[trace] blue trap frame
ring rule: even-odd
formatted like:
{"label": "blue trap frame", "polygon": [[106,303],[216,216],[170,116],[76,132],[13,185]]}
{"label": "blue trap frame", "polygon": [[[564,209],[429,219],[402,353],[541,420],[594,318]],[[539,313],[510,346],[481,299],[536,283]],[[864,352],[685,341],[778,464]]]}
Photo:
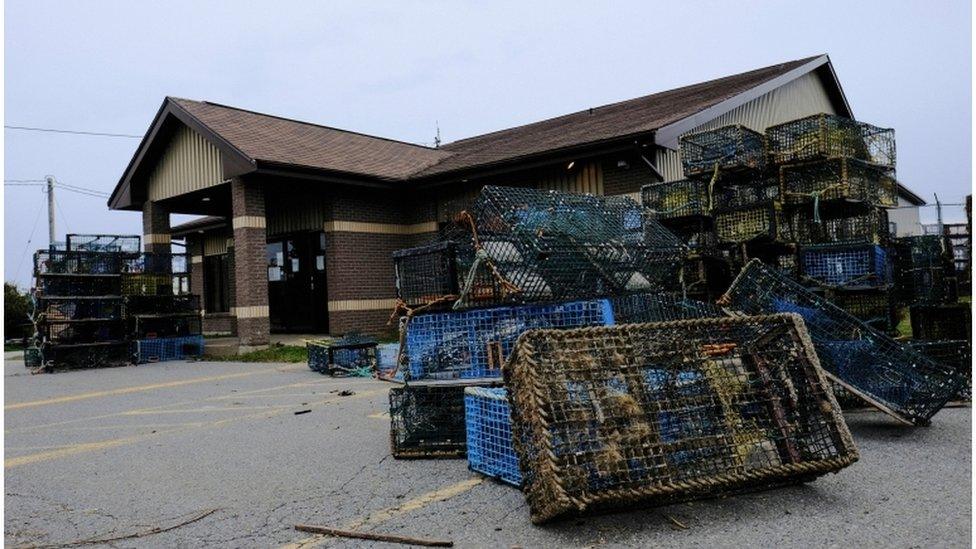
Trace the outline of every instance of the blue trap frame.
{"label": "blue trap frame", "polygon": [[135,341],[137,363],[143,363],[182,360],[188,358],[197,358],[203,356],[204,340],[203,335],[191,335],[193,336],[140,339]]}
{"label": "blue trap frame", "polygon": [[467,454],[469,469],[515,486],[521,486],[522,478],[512,440],[512,427],[507,392],[505,388],[467,387],[464,391]]}

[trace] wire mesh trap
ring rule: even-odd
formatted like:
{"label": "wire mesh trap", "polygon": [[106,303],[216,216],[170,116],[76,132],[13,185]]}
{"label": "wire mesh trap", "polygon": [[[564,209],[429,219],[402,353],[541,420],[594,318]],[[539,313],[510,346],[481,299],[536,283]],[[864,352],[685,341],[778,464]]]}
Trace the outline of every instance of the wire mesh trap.
{"label": "wire mesh trap", "polygon": [[916,236],[897,237],[894,244],[898,269],[906,271],[916,269],[950,269],[952,265],[952,247],[950,241],[943,235],[918,235]]}
{"label": "wire mesh trap", "polygon": [[891,291],[884,289],[873,289],[851,290],[836,289],[828,291],[824,296],[833,304],[870,326],[881,332],[891,332],[897,326],[897,306]]}
{"label": "wire mesh trap", "polygon": [[709,255],[697,255],[688,257],[683,263],[680,277],[683,288],[683,293],[687,296],[692,296],[705,301],[712,301],[720,296],[727,288],[733,277],[731,261],[725,257]]}
{"label": "wire mesh trap", "polygon": [[457,222],[444,230],[443,239],[457,242],[457,262],[463,283],[455,309],[536,302],[561,302],[643,291],[676,289],[678,271],[685,249],[676,236],[652,219],[644,219],[641,207],[632,199],[621,196],[593,196],[524,188],[485,186],[470,213],[464,212]]}
{"label": "wire mesh trap", "polygon": [[504,388],[466,387],[464,392],[467,456],[469,469],[516,486],[520,485],[522,479],[512,441],[512,430],[507,392]]}
{"label": "wire mesh trap", "polygon": [[464,458],[466,451],[466,433],[464,403],[464,385],[438,385],[416,386],[406,385],[392,388],[389,393],[391,426],[391,451],[394,458]]}
{"label": "wire mesh trap", "polygon": [[121,275],[121,294],[127,296],[171,296],[179,294],[183,285],[180,280],[180,277],[169,274],[143,273],[127,274]]}
{"label": "wire mesh trap", "polygon": [[92,319],[119,319],[123,316],[121,297],[100,296],[96,297],[48,297],[34,294],[33,299],[34,305],[33,316],[34,322],[79,320]]}
{"label": "wire mesh trap", "polygon": [[138,254],[141,250],[141,237],[137,235],[93,234],[66,234],[66,249],[72,251],[117,252],[125,254]]}
{"label": "wire mesh trap", "polygon": [[133,356],[129,342],[123,341],[121,342],[105,342],[82,345],[50,345],[46,344],[41,347],[41,368],[45,371],[52,371],[72,369],[84,369],[125,366],[131,364]]}
{"label": "wire mesh trap", "polygon": [[124,300],[125,314],[156,315],[191,314],[198,313],[201,309],[199,295],[127,295]]}
{"label": "wire mesh trap", "polygon": [[925,304],[914,305],[910,307],[910,315],[913,339],[934,341],[943,340],[971,340],[971,304],[967,303],[943,304],[939,305]]}
{"label": "wire mesh trap", "polygon": [[942,341],[910,341],[911,347],[920,353],[939,363],[956,368],[960,375],[965,377],[965,381],[961,387],[955,398],[966,401],[971,401],[972,369],[972,342],[968,340],[946,340]]}
{"label": "wire mesh trap", "polygon": [[646,214],[655,220],[673,220],[710,215],[713,206],[709,189],[709,181],[690,179],[676,181],[655,183],[642,186],[641,191],[641,201]]}
{"label": "wire mesh trap", "polygon": [[685,298],[679,295],[656,293],[644,293],[615,297],[610,300],[613,311],[614,324],[625,324],[706,318],[715,318],[727,316],[721,308],[711,303]]}
{"label": "wire mesh trap", "polygon": [[821,212],[819,222],[812,207],[804,207],[794,211],[791,217],[791,224],[794,239],[797,244],[808,246],[846,244],[874,244],[885,245],[891,242],[887,211],[880,208],[872,208],[860,213],[848,214],[828,214]]}
{"label": "wire mesh trap", "polygon": [[772,315],[613,326],[562,331],[536,330],[524,334],[504,372],[512,410],[513,439],[534,524],[565,515],[641,503],[662,504],[803,482],[836,471],[856,461],[859,456],[823,374],[802,323],[797,315]]}
{"label": "wire mesh trap", "polygon": [[896,151],[894,130],[875,126],[843,117],[822,113],[772,126],[766,129],[765,134],[769,157],[773,163],[785,163],[818,158],[842,157],[856,159],[887,168],[894,168],[896,164]]}
{"label": "wire mesh trap", "polygon": [[35,325],[39,339],[43,342],[61,345],[73,345],[103,342],[120,341],[125,339],[124,325],[120,319],[93,319],[71,320],[54,320],[48,319]]}
{"label": "wire mesh trap", "polygon": [[378,361],[377,342],[372,338],[355,333],[351,333],[333,341],[311,341],[307,342],[309,368],[322,374],[367,377],[378,371]]}
{"label": "wire mesh trap", "polygon": [[775,200],[780,200],[780,185],[777,177],[758,176],[750,177],[744,176],[724,177],[721,184],[713,192],[713,203],[714,209],[732,209],[749,207]]}
{"label": "wire mesh trap", "polygon": [[792,240],[789,227],[785,220],[780,203],[775,201],[750,207],[727,210],[718,210],[714,212],[714,219],[715,229],[719,242],[731,244],[739,244],[753,241],[776,242],[787,242]]}
{"label": "wire mesh trap", "polygon": [[188,313],[190,314],[160,316],[152,315],[137,315],[131,318],[132,324],[132,334],[137,338],[159,338],[182,337],[202,334],[202,320],[198,313]]}
{"label": "wire mesh trap", "polygon": [[93,275],[100,274],[118,274],[120,270],[122,257],[119,253],[79,251],[39,250],[34,254],[34,275],[55,274]]}
{"label": "wire mesh trap", "polygon": [[557,304],[502,307],[453,312],[423,314],[412,317],[406,326],[407,377],[412,380],[429,379],[468,379],[501,377],[501,366],[509,355],[518,337],[527,330],[535,328],[565,328],[583,326],[614,324],[614,313],[608,300],[591,300]]}
{"label": "wire mesh trap", "polygon": [[876,330],[795,282],[762,265],[760,261],[752,261],[742,270],[721,301],[728,308],[750,315],[786,312],[797,313],[803,317],[823,368],[831,378],[873,406],[906,423],[925,424],[957,391],[962,381],[954,369],[938,364]]}
{"label": "wire mesh trap", "polygon": [[892,282],[892,270],[886,250],[878,245],[839,245],[822,247],[802,248],[799,253],[801,273],[805,279],[818,285],[826,287],[841,287],[854,288],[886,286]]}
{"label": "wire mesh trap", "polygon": [[37,347],[28,347],[23,350],[23,356],[25,367],[30,368],[38,368],[42,366],[42,356],[41,349]]}
{"label": "wire mesh trap", "polygon": [[718,171],[762,170],[765,164],[764,138],[762,134],[740,125],[729,125],[718,128],[684,135],[679,139],[679,147],[685,177],[708,175]]}
{"label": "wire mesh trap", "polygon": [[947,275],[946,269],[938,268],[925,268],[904,270],[898,269],[896,262],[895,277],[895,288],[899,301],[904,304],[927,304],[956,303],[959,295],[957,278]]}
{"label": "wire mesh trap", "polygon": [[[460,286],[456,258],[456,243],[448,241],[397,251],[393,253],[397,295],[408,307],[422,306],[436,301],[446,296],[459,296]],[[449,306],[450,302],[445,300],[442,305]]]}
{"label": "wire mesh trap", "polygon": [[49,274],[40,274],[35,277],[35,294],[39,296],[52,297],[79,297],[116,296],[120,295],[120,278],[118,274],[88,275]]}
{"label": "wire mesh trap", "polygon": [[832,158],[824,160],[780,166],[781,193],[787,204],[800,204],[813,203],[815,207],[820,203],[835,201],[858,202],[870,205],[885,207],[893,207],[897,205],[897,185],[893,175],[872,165],[856,160],[845,158]]}
{"label": "wire mesh trap", "polygon": [[182,337],[167,337],[147,339],[139,339],[135,340],[136,358],[136,363],[146,363],[179,360],[184,360],[190,358],[198,358],[203,355],[204,345],[204,339],[202,335],[195,335]]}
{"label": "wire mesh trap", "polygon": [[146,252],[133,257],[124,257],[122,261],[122,271],[126,273],[137,274],[135,273],[150,274],[189,274],[189,256],[185,253],[168,253]]}

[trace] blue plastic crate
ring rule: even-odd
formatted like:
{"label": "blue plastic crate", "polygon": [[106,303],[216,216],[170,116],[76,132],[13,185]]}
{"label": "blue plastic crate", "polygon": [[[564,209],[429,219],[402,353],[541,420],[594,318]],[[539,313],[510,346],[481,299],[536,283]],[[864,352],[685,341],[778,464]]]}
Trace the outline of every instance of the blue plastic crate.
{"label": "blue plastic crate", "polygon": [[608,300],[577,301],[552,305],[534,305],[418,315],[412,318],[406,328],[406,341],[410,379],[464,379],[501,377],[501,365],[512,350],[518,337],[527,330],[538,328],[565,328],[587,326],[612,325],[614,321],[613,310]]}
{"label": "blue plastic crate", "polygon": [[806,248],[801,251],[801,268],[804,276],[817,284],[834,287],[880,287],[891,283],[891,271],[888,255],[885,249],[877,245],[857,245],[825,248]]}
{"label": "blue plastic crate", "polygon": [[464,394],[467,449],[467,456],[470,469],[516,486],[521,485],[522,479],[512,441],[512,430],[509,406],[506,389],[500,388],[467,387]]}
{"label": "blue plastic crate", "polygon": [[158,338],[136,340],[137,363],[142,363],[181,360],[188,358],[202,356],[204,347],[204,339],[202,335],[193,336]]}

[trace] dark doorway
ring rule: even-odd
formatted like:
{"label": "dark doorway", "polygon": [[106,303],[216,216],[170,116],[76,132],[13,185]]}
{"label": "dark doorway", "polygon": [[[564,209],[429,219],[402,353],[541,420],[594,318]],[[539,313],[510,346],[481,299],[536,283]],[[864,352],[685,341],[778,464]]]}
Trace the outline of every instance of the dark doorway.
{"label": "dark doorway", "polygon": [[270,322],[272,332],[311,333],[328,333],[325,254],[325,234],[321,232],[291,234],[269,240],[266,249]]}

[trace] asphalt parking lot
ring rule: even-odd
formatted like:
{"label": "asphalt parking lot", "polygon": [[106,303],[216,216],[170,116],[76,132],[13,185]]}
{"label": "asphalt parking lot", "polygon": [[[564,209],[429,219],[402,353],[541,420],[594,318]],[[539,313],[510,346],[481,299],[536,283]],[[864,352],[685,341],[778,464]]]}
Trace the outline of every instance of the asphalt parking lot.
{"label": "asphalt parking lot", "polygon": [[174,362],[133,367],[31,376],[18,358],[5,359],[5,540],[7,547],[33,547],[123,536],[197,520],[157,534],[111,542],[111,547],[367,547],[370,542],[316,536],[295,531],[292,525],[302,523],[449,540],[462,547],[806,546],[970,546],[971,408],[943,409],[926,428],[905,428],[880,414],[862,411],[847,416],[862,458],[852,467],[807,485],[729,498],[571,520],[544,526],[532,526],[520,491],[476,475],[461,460],[399,461],[390,457],[386,382],[358,379],[329,379],[298,365],[248,364],[225,362]]}

